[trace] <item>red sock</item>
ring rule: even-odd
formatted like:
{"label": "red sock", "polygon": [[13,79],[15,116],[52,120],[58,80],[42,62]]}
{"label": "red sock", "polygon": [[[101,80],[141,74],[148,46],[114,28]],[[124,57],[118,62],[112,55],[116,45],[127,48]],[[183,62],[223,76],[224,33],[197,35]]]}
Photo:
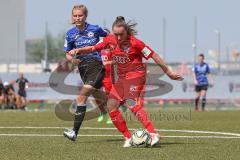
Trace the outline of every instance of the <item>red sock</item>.
{"label": "red sock", "polygon": [[152,122],[148,116],[148,115],[141,106],[136,106],[131,110],[142,124],[149,133],[153,133],[155,132],[154,129]]}
{"label": "red sock", "polygon": [[126,123],[121,114],[119,110],[114,110],[110,112],[109,115],[112,121],[115,126],[124,136],[124,137],[129,138],[131,137],[131,134],[128,129],[126,125]]}

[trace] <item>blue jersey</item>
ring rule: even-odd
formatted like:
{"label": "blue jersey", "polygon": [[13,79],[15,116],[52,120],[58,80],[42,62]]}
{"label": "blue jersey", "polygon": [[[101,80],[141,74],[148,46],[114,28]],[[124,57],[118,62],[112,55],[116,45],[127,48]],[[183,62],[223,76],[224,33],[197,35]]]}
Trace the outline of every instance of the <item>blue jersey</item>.
{"label": "blue jersey", "polygon": [[208,64],[207,63],[204,63],[200,64],[194,64],[193,71],[195,73],[197,82],[198,82],[198,86],[207,85],[208,85],[208,81],[207,74],[211,73],[210,72],[210,69]]}
{"label": "blue jersey", "polygon": [[[64,47],[64,51],[67,52],[71,50],[76,48],[80,48],[88,46],[92,46],[98,43],[100,39],[100,37],[105,37],[107,36],[107,32],[106,32],[101,28],[97,25],[93,25],[86,23],[85,25],[85,29],[81,31],[76,27],[71,28],[66,34],[66,37]],[[96,51],[88,54],[78,54],[76,58],[80,59],[82,61],[86,61],[91,59],[96,58],[100,61],[101,61],[101,56],[100,51]]]}

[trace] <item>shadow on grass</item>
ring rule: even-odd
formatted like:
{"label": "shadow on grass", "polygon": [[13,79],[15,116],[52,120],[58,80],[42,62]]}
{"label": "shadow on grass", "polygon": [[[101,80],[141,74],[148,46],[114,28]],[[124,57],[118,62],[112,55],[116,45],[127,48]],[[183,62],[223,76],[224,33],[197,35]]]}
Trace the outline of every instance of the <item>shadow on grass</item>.
{"label": "shadow on grass", "polygon": [[[196,145],[203,144],[205,143],[200,143],[184,142],[162,142],[159,144],[154,145],[156,146],[150,147],[145,147],[145,149],[152,148],[162,148],[167,147],[173,145],[173,146],[178,145]],[[119,138],[117,139],[104,139],[100,140],[88,141],[76,141],[76,143],[82,143],[80,144],[87,143],[103,143],[110,142],[108,143],[114,142],[112,143],[117,142],[124,142],[124,140]],[[134,148],[144,148],[142,147],[131,147]]]}
{"label": "shadow on grass", "polygon": [[108,142],[122,142],[125,140],[123,139],[105,139],[90,141],[83,141],[82,139],[78,141],[75,142],[78,143],[95,143]]}

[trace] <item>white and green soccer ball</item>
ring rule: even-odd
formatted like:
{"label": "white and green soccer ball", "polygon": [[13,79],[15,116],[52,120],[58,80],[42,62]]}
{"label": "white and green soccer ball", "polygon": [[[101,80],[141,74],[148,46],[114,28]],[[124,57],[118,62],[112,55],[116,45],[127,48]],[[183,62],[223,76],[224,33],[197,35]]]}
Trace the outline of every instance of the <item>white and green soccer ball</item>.
{"label": "white and green soccer ball", "polygon": [[131,139],[130,144],[134,147],[147,147],[151,144],[151,140],[152,142],[151,135],[148,133],[149,132],[143,129],[138,129],[134,131],[131,137]]}

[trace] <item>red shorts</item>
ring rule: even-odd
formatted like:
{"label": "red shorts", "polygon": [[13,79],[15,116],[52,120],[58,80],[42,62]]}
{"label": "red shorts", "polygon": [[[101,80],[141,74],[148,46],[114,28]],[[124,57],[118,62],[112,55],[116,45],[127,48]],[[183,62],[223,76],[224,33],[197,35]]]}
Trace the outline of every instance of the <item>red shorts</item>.
{"label": "red shorts", "polygon": [[103,78],[105,79],[101,82],[103,83],[104,89],[107,95],[109,94],[112,88],[112,83],[110,78]]}
{"label": "red shorts", "polygon": [[112,86],[111,93],[110,91],[109,98],[115,99],[119,101],[122,101],[130,99],[135,100],[139,99],[139,97],[143,97],[144,88],[146,79],[145,76],[145,72],[130,72],[126,74],[124,78],[120,77],[119,78]]}

